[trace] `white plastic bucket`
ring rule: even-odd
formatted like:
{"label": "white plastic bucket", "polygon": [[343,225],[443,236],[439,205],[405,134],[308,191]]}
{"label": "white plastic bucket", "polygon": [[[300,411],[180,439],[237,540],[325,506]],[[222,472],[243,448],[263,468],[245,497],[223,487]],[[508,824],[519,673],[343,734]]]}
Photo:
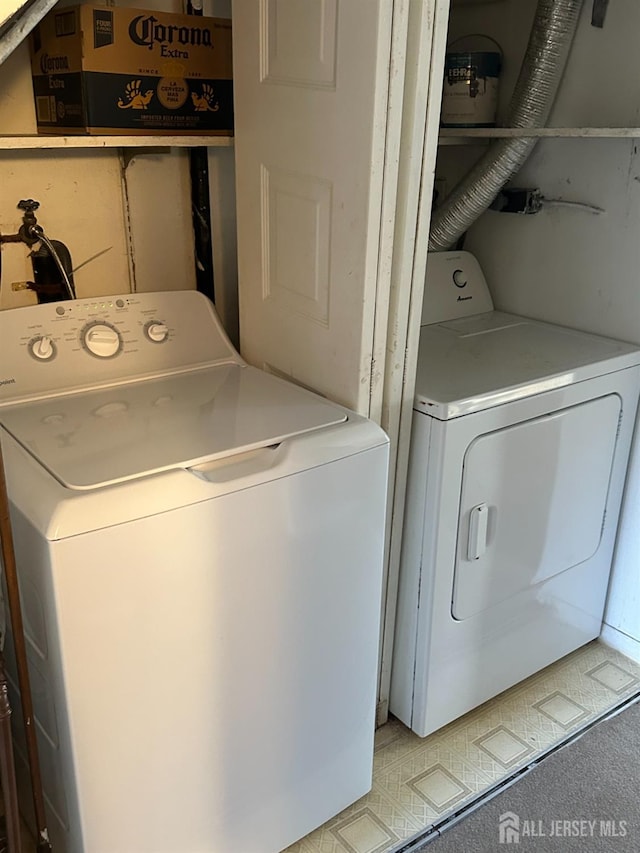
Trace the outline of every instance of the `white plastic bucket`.
{"label": "white plastic bucket", "polygon": [[441,127],[495,127],[499,78],[502,62],[502,54],[498,44],[486,36],[470,36],[452,43],[451,47],[460,42],[482,38],[492,42],[498,50],[450,50],[446,53],[441,118]]}

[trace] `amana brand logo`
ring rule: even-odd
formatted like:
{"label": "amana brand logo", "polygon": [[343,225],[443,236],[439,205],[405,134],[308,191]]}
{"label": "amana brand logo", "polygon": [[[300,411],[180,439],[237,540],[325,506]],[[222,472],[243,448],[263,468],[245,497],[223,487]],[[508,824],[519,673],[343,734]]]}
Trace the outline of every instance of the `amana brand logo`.
{"label": "amana brand logo", "polygon": [[16,379],[14,378],[6,378],[4,379],[0,379],[0,387],[2,386],[14,384],[16,383]]}
{"label": "amana brand logo", "polygon": [[212,38],[211,31],[205,27],[167,25],[161,24],[153,15],[145,17],[141,15],[132,19],[129,26],[129,38],[136,44],[152,50],[155,43],[163,45],[170,44],[175,44],[183,46],[199,46],[212,47]]}
{"label": "amana brand logo", "polygon": [[47,54],[43,54],[40,61],[40,66],[43,74],[49,74],[69,70],[69,61],[67,56],[50,56]]}

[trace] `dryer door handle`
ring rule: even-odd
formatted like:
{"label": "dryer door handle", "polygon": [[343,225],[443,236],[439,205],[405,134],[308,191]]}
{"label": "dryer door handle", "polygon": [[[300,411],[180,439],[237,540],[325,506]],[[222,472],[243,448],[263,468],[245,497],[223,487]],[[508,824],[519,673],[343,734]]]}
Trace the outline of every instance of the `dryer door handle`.
{"label": "dryer door handle", "polygon": [[479,559],[485,553],[487,545],[489,509],[485,502],[472,508],[470,512],[468,538],[467,558],[471,561]]}

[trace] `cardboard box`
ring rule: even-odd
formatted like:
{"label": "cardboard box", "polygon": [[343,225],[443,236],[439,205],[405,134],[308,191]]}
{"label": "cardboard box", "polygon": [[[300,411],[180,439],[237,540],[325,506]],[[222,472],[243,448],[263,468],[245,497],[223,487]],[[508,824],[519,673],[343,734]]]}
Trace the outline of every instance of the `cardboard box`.
{"label": "cardboard box", "polygon": [[233,109],[231,20],[85,4],[73,7],[56,8],[44,18],[31,34],[32,73],[38,132],[56,134],[190,134],[229,135],[233,133]]}

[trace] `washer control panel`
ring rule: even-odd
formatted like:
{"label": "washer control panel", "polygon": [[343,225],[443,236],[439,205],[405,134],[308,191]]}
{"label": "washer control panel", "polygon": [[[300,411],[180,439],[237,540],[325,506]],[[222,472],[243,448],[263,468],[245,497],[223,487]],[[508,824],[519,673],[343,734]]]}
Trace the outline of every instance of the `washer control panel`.
{"label": "washer control panel", "polygon": [[0,311],[0,340],[2,344],[2,358],[0,364],[0,405],[127,381],[161,375],[195,367],[227,362],[243,363],[224,332],[212,304],[197,291],[170,291],[158,293],[132,294],[96,299],[82,299]]}

